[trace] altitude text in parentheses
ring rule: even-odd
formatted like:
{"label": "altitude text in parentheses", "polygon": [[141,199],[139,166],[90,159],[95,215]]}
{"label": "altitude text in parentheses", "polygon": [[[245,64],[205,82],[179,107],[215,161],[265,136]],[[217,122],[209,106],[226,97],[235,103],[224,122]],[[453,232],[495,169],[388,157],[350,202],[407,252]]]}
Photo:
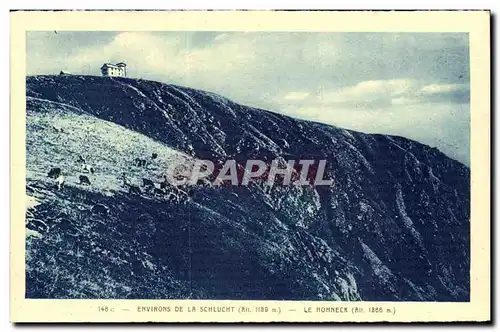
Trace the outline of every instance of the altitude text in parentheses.
{"label": "altitude text in parentheses", "polygon": [[281,308],[279,307],[275,308],[272,308],[271,312],[274,313],[275,313],[279,315],[281,312]]}
{"label": "altitude text in parentheses", "polygon": [[352,310],[352,314],[356,314],[361,313],[361,315],[364,311],[364,309],[360,307],[355,307],[357,306],[353,307],[352,306],[351,312]]}
{"label": "altitude text in parentheses", "polygon": [[251,309],[249,307],[241,306],[238,309],[238,313],[247,313],[251,312]]}

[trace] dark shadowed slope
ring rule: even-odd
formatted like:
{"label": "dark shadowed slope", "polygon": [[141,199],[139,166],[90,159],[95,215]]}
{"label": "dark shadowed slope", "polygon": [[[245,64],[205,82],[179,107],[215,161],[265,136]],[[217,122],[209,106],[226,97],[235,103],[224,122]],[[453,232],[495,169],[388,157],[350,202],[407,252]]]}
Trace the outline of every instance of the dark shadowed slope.
{"label": "dark shadowed slope", "polygon": [[[401,137],[362,134],[327,125],[304,121],[237,104],[215,94],[151,81],[83,76],[38,76],[27,78],[27,297],[40,298],[153,298],[263,299],[461,301],[469,300],[469,200],[469,169],[435,149]],[[194,197],[181,204],[147,194],[131,195],[121,186],[120,174],[125,171],[138,186],[144,177],[157,181],[170,163],[180,158],[191,162],[199,157],[219,161],[232,157],[241,162],[253,158],[269,160],[278,157],[288,159],[311,158],[328,160],[328,177],[335,181],[332,187],[290,186],[263,187],[256,182],[247,187],[197,188]],[[78,185],[77,154],[84,154],[96,169],[91,186]],[[55,190],[45,173],[57,165],[67,172],[67,186],[61,191]],[[148,156],[157,151],[160,157],[145,168],[133,166],[134,158]],[[110,209],[106,215],[90,212],[94,204],[104,204]]]}

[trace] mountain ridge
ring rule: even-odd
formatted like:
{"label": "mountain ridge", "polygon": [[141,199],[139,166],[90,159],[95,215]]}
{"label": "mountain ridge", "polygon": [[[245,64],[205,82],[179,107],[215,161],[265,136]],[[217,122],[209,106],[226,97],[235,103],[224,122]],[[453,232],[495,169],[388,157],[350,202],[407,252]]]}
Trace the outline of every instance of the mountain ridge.
{"label": "mountain ridge", "polygon": [[[182,298],[392,300],[465,301],[469,296],[470,170],[436,149],[401,137],[376,134],[365,134],[319,123],[296,119],[272,112],[241,105],[212,93],[145,80],[83,76],[27,76],[27,168],[38,172],[28,172],[28,186],[39,186],[38,206],[30,208],[30,214],[39,214],[42,206],[47,206],[44,217],[52,230],[62,222],[52,204],[70,212],[69,224],[83,226],[104,223],[118,234],[130,233],[129,240],[143,247],[152,259],[136,258],[138,271],[152,274],[168,286],[169,282],[181,285],[175,296]],[[153,197],[130,198],[116,183],[121,170],[140,177],[160,178],[164,167],[157,164],[144,171],[120,160],[144,155],[161,148],[163,166],[181,153],[187,159],[208,159],[219,162],[233,157],[239,164],[249,159],[326,159],[330,163],[326,175],[334,181],[333,187],[280,187],[264,188],[254,183],[247,187],[202,188],[184,205],[168,204]],[[50,199],[49,181],[41,174],[44,168],[56,166],[44,149],[72,160],[78,145],[87,146],[102,164],[94,177],[98,191],[71,184],[65,191],[55,193],[58,199]],[[34,267],[34,259],[26,261],[33,277],[27,278],[28,294],[35,297],[68,297],[68,290],[47,290],[40,279],[54,280],[55,274]],[[88,128],[106,126],[120,137],[136,137],[147,149],[128,141],[129,151],[118,151],[109,143],[104,144],[106,132],[79,137],[75,124],[81,122]],[[77,292],[76,297],[125,296],[118,286],[137,284],[135,277],[120,279],[123,268],[111,276],[114,288],[105,292],[100,284],[92,295]],[[107,217],[82,215],[70,206],[80,199],[95,204],[104,200],[112,212]],[[44,254],[54,233],[38,229],[39,236],[29,236],[28,251],[37,252],[41,261],[51,260],[50,254]],[[145,298],[167,297],[174,294],[155,290],[153,282],[149,287],[130,295]],[[144,213],[125,215],[123,201],[136,207],[154,205],[157,210],[138,209]],[[62,122],[71,134],[51,134],[50,122]],[[37,130],[54,140],[49,144],[34,139]],[[106,150],[119,168],[105,162]],[[168,239],[177,245],[165,248],[160,239]],[[176,224],[178,234],[166,228],[165,224]],[[166,281],[158,277],[167,270],[171,280]],[[151,271],[145,268],[146,260],[155,267]],[[32,219],[28,218],[28,229],[34,229]],[[151,230],[147,236],[138,226]],[[85,142],[90,135],[95,145]],[[65,240],[70,235],[57,231]],[[76,268],[66,273],[74,277]],[[81,230],[79,237],[89,236]],[[82,263],[80,270],[90,268]],[[108,260],[96,257],[100,263]]]}

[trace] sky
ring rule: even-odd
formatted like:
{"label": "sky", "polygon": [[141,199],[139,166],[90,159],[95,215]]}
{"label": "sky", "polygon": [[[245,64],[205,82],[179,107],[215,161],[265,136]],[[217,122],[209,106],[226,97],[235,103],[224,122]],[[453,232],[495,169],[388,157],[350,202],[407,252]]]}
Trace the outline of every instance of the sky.
{"label": "sky", "polygon": [[211,91],[243,104],[295,117],[324,123],[368,133],[380,133],[404,136],[437,148],[449,156],[465,164],[470,165],[470,89],[469,46],[468,33],[384,33],[296,32],[80,32],[27,32],[27,75],[58,74],[62,69],[75,74],[100,75],[100,66],[106,62],[126,62],[128,76],[158,81]]}

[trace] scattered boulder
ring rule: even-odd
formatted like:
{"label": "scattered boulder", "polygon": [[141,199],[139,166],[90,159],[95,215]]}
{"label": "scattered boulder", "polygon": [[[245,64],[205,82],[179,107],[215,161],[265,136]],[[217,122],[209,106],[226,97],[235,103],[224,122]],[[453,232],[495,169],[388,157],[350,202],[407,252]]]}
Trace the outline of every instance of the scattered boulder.
{"label": "scattered boulder", "polygon": [[145,159],[137,158],[134,161],[135,165],[139,167],[145,167],[147,163],[147,161]]}
{"label": "scattered boulder", "polygon": [[154,188],[154,195],[159,197],[163,197],[165,195],[165,191],[161,189],[157,188]]}
{"label": "scattered boulder", "polygon": [[105,205],[98,203],[99,204],[95,204],[91,209],[91,212],[95,214],[106,216],[109,212],[109,208]]}
{"label": "scattered boulder", "polygon": [[140,188],[136,186],[130,185],[129,188],[129,192],[130,194],[134,194],[141,195],[142,193],[142,192]]}
{"label": "scattered boulder", "polygon": [[48,177],[56,179],[61,173],[61,168],[57,167],[53,168],[48,172]]}
{"label": "scattered boulder", "polygon": [[41,233],[46,232],[49,228],[47,224],[41,220],[37,219],[30,219],[27,224],[27,228],[34,230]]}
{"label": "scattered boulder", "polygon": [[151,189],[155,188],[155,186],[154,182],[148,179],[144,178],[143,179],[143,187],[148,188],[146,189]]}
{"label": "scattered boulder", "polygon": [[79,178],[79,182],[80,180],[79,184],[82,185],[91,185],[91,183],[89,179],[86,175],[80,175]]}

